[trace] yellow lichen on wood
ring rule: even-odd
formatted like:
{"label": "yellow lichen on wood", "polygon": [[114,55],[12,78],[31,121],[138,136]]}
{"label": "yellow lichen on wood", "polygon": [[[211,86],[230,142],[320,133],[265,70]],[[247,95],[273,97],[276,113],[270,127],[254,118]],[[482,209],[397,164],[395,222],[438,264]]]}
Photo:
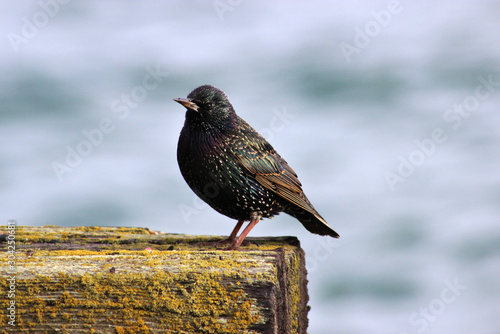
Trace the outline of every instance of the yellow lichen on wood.
{"label": "yellow lichen on wood", "polygon": [[[307,326],[307,293],[303,253],[296,239],[291,237],[250,239],[251,243],[240,251],[222,251],[202,243],[219,238],[213,237],[160,234],[155,236],[146,229],[135,228],[80,227],[24,227],[16,228],[16,332],[52,332],[56,330],[67,333],[151,333],[162,332],[185,333],[303,333]],[[0,300],[1,313],[7,309],[9,300],[4,298]],[[6,274],[7,260],[2,258],[2,275]],[[4,279],[0,284],[1,289],[7,291],[9,287]],[[3,329],[7,326],[7,318],[2,315]]]}

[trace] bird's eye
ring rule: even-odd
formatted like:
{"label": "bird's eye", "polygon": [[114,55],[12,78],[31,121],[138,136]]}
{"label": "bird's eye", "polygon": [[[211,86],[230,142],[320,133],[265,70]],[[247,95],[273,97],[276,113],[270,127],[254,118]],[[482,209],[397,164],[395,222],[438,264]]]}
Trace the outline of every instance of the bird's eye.
{"label": "bird's eye", "polygon": [[207,109],[211,109],[213,107],[213,103],[209,102],[205,104],[205,108]]}

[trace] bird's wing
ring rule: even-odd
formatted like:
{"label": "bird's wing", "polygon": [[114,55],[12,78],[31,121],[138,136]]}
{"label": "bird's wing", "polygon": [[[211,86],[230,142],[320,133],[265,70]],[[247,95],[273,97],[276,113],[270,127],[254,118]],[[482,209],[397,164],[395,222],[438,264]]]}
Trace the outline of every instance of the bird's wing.
{"label": "bird's wing", "polygon": [[242,137],[238,138],[237,142],[232,146],[237,160],[243,168],[259,182],[264,187],[274,192],[285,199],[307,211],[319,215],[306,198],[303,193],[301,184],[295,172],[288,164],[274,149],[267,141],[267,140],[246,124],[252,131],[251,136],[244,132]]}

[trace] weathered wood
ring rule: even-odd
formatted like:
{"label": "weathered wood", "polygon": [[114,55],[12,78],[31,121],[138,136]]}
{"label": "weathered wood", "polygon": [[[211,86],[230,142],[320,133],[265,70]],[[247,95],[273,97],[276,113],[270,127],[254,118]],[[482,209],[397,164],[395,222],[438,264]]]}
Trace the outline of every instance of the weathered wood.
{"label": "weathered wood", "polygon": [[[15,230],[16,251],[15,292],[15,327],[9,325],[6,312],[11,299],[1,297],[2,328],[19,333],[156,333],[161,332],[184,333],[306,333],[307,326],[308,298],[304,254],[297,239],[293,237],[267,238],[246,238],[251,243],[240,251],[224,251],[203,243],[222,239],[218,237],[158,234],[143,228],[79,227],[61,227],[51,226],[39,227],[17,226]],[[4,277],[0,282],[3,297],[12,288]],[[7,257],[2,255],[2,277],[8,276]],[[0,246],[6,255],[7,245],[2,241]]]}

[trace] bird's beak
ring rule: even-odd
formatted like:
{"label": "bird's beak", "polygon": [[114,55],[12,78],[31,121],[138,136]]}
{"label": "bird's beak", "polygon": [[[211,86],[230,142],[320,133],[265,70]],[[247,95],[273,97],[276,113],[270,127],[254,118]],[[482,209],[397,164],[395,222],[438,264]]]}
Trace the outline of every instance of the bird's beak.
{"label": "bird's beak", "polygon": [[188,109],[195,110],[193,111],[198,111],[198,105],[197,105],[189,99],[187,98],[177,98],[173,100],[179,103]]}

